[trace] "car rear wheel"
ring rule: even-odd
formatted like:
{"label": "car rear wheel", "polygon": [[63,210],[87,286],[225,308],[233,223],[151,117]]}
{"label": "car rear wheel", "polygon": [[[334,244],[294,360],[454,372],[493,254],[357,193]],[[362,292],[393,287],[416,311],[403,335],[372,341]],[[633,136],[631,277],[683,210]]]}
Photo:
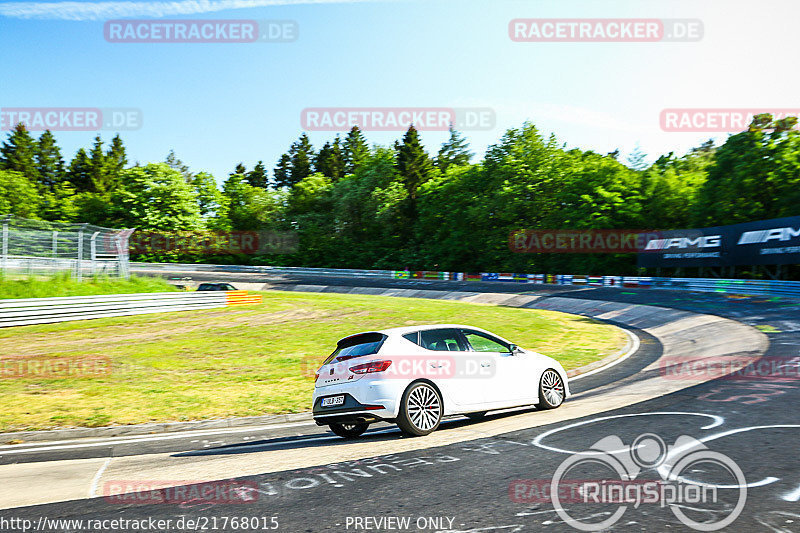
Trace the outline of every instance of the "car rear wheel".
{"label": "car rear wheel", "polygon": [[349,424],[345,423],[333,423],[328,425],[333,433],[341,437],[350,439],[360,437],[368,428],[369,424],[365,423],[353,423]]}
{"label": "car rear wheel", "polygon": [[429,383],[419,382],[411,385],[403,394],[400,414],[397,420],[397,424],[404,433],[411,436],[421,436],[428,435],[439,427],[443,412],[442,399],[436,388]]}
{"label": "car rear wheel", "polygon": [[539,403],[535,405],[539,409],[554,409],[558,407],[563,403],[565,394],[565,389],[563,381],[560,375],[554,369],[548,369],[542,375],[539,387]]}

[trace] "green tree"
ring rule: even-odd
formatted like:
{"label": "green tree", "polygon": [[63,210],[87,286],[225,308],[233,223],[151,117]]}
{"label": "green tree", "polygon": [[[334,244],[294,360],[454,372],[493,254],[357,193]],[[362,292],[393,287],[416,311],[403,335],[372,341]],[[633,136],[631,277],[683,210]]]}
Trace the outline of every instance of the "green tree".
{"label": "green tree", "polygon": [[800,199],[800,132],[791,128],[793,120],[777,123],[769,113],[756,116],[747,131],[728,137],[724,144],[715,150],[712,163],[708,167],[706,180],[698,193],[695,210],[696,222],[703,225],[719,225],[796,215]]}
{"label": "green tree", "polygon": [[246,174],[246,180],[251,186],[266,189],[269,185],[269,178],[265,167],[262,161],[258,161],[253,170],[247,173]]}
{"label": "green tree", "polygon": [[273,183],[276,188],[287,187],[291,186],[291,157],[287,154],[282,154],[276,166],[273,171]]}
{"label": "green tree", "polygon": [[442,146],[436,159],[436,164],[439,169],[444,172],[452,165],[461,166],[468,165],[471,159],[474,154],[469,151],[469,145],[465,138],[451,126],[449,130],[450,137]]}
{"label": "green tree", "polygon": [[295,142],[290,149],[291,169],[289,179],[291,187],[312,174],[312,163],[315,157],[314,150],[307,135],[303,133],[298,141]]}
{"label": "green tree", "polygon": [[183,175],[185,180],[189,183],[193,182],[194,174],[190,170],[189,166],[185,164],[182,160],[178,158],[174,151],[175,150],[170,150],[165,160],[166,163],[173,169],[179,171]]}
{"label": "green tree", "polygon": [[39,181],[39,175],[36,162],[36,142],[23,123],[18,123],[0,148],[0,169],[8,170],[22,173],[29,179],[35,182]]}
{"label": "green tree", "polygon": [[228,199],[217,186],[216,180],[212,174],[201,172],[193,176],[192,183],[197,199],[200,214],[204,221],[204,225],[209,229],[216,230],[231,230],[228,215],[229,204]]}
{"label": "green tree", "polygon": [[413,200],[417,198],[417,189],[431,177],[432,165],[430,158],[424,149],[420,141],[418,132],[414,126],[410,126],[403,139],[402,143],[397,145],[397,169],[410,198]]}
{"label": "green tree", "polygon": [[344,164],[344,174],[350,174],[355,173],[368,156],[370,151],[365,138],[358,126],[353,126],[343,142],[342,152],[342,156]]}
{"label": "green tree", "polygon": [[275,224],[278,219],[282,204],[280,193],[253,186],[248,183],[241,174],[232,173],[223,185],[223,192],[227,206],[227,218],[233,230],[248,231],[267,228]]}
{"label": "green tree", "polygon": [[77,192],[93,191],[94,189],[91,179],[89,157],[84,148],[80,148],[72,160],[66,173],[66,177]]}
{"label": "green tree", "polygon": [[327,141],[316,156],[314,165],[315,171],[324,175],[332,179],[332,181],[336,181],[344,176],[345,165],[342,153],[341,143],[338,135],[332,144]]}
{"label": "green tree", "polygon": [[106,154],[106,172],[112,176],[112,181],[119,182],[119,176],[126,166],[128,162],[125,148],[122,139],[118,133],[111,141],[111,145]]}
{"label": "green tree", "polygon": [[0,170],[0,214],[11,214],[29,218],[39,218],[39,210],[40,196],[35,183],[22,173],[20,172],[5,170]]}
{"label": "green tree", "polygon": [[112,194],[112,203],[115,207],[117,223],[124,226],[167,231],[202,230],[203,223],[198,203],[197,194],[191,185],[186,183],[183,175],[165,163],[152,164],[130,168],[122,172],[122,185]]}
{"label": "green tree", "polygon": [[63,181],[65,172],[64,161],[59,148],[52,133],[47,129],[39,138],[35,148],[35,159],[38,177],[44,190],[53,191],[57,184]]}
{"label": "green tree", "polygon": [[648,167],[646,160],[648,156],[642,151],[641,147],[637,144],[634,149],[629,155],[627,159],[628,164],[629,168],[639,171],[645,171]]}

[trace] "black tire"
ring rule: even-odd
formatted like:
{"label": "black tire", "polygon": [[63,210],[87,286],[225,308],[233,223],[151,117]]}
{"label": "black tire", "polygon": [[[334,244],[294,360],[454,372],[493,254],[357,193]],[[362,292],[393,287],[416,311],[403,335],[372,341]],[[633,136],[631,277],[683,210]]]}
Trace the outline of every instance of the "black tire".
{"label": "black tire", "polygon": [[465,415],[466,417],[472,420],[479,420],[483,419],[486,415],[488,411],[483,411],[481,412],[466,413]]}
{"label": "black tire", "polygon": [[436,388],[428,382],[416,382],[407,388],[402,397],[400,413],[396,422],[403,433],[410,436],[421,436],[428,435],[439,427],[443,412],[443,405],[441,396]]}
{"label": "black tire", "polygon": [[350,439],[356,438],[362,435],[368,428],[369,424],[365,423],[346,424],[340,423],[333,423],[328,425],[333,433],[343,438]]}
{"label": "black tire", "polygon": [[540,380],[539,389],[539,403],[536,404],[536,408],[542,410],[546,410],[558,408],[564,402],[565,389],[563,380],[558,372],[552,369],[548,369],[543,372]]}

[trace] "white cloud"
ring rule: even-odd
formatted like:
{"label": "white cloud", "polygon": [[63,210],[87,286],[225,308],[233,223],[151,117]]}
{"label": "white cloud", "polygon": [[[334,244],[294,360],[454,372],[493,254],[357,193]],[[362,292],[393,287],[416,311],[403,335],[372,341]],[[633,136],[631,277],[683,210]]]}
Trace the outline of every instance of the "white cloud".
{"label": "white cloud", "polygon": [[377,0],[180,0],[178,1],[117,1],[83,2],[72,1],[56,2],[16,2],[0,3],[0,16],[28,19],[55,19],[81,21],[134,17],[156,18],[168,16],[201,14],[229,10],[275,6],[373,2]]}

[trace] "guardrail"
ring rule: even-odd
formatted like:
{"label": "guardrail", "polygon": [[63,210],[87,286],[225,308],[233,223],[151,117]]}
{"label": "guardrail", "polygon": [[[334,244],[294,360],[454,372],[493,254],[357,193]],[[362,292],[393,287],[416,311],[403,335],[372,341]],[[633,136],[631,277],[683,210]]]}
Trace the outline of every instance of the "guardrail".
{"label": "guardrail", "polygon": [[473,281],[491,281],[559,285],[598,286],[622,288],[648,288],[765,296],[800,297],[800,282],[796,281],[701,278],[680,278],[629,276],[598,276],[563,274],[487,273],[475,273],[436,271],[334,269],[295,267],[154,263],[131,263],[131,270],[141,272],[201,272],[256,273],[272,275],[324,275],[353,278],[374,278]]}
{"label": "guardrail", "polygon": [[4,327],[51,323],[108,317],[126,316],[151,313],[219,308],[261,302],[261,295],[248,295],[246,291],[219,291],[221,292],[163,293],[147,293],[47,298],[9,299],[0,300],[0,327]]}

